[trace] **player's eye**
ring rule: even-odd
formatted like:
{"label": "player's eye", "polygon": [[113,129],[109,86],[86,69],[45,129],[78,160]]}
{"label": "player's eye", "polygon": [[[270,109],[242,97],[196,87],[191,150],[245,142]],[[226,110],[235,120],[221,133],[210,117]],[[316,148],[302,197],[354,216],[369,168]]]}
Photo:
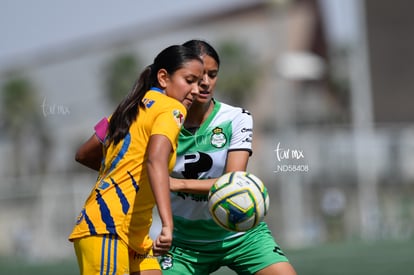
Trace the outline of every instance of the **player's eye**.
{"label": "player's eye", "polygon": [[208,77],[212,79],[216,78],[218,74],[218,72],[216,71],[209,71],[208,73]]}
{"label": "player's eye", "polygon": [[195,77],[188,77],[187,79],[186,77],[186,81],[188,84],[192,84],[195,83],[199,81],[199,78]]}

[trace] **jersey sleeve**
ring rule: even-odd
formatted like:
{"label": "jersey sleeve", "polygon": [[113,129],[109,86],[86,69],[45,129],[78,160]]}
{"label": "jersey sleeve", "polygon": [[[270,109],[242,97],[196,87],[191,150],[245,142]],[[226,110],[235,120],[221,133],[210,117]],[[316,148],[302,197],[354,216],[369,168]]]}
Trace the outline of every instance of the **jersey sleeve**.
{"label": "jersey sleeve", "polygon": [[239,108],[238,111],[240,112],[233,118],[232,128],[233,126],[232,133],[233,133],[230,144],[229,151],[241,150],[245,150],[249,151],[250,155],[252,154],[252,149],[253,127],[253,121],[252,116],[249,111]]}
{"label": "jersey sleeve", "polygon": [[151,135],[159,134],[167,137],[170,141],[173,146],[174,150],[176,149],[177,138],[185,119],[186,113],[186,109],[181,105],[172,105],[172,108],[167,108],[156,117],[151,131]]}
{"label": "jersey sleeve", "polygon": [[100,142],[103,143],[105,139],[109,125],[109,122],[107,118],[105,117],[104,116],[94,127],[95,133]]}

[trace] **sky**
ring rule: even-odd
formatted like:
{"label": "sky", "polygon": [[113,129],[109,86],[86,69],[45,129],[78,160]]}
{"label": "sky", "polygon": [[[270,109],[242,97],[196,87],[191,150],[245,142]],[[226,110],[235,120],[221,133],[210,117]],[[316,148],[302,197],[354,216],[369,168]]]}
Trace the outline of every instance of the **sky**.
{"label": "sky", "polygon": [[[0,0],[0,67],[20,54],[25,54],[82,38],[92,35],[118,29],[132,25],[155,20],[169,20],[190,14],[194,15],[222,8],[237,3],[246,3],[253,0],[178,0],[174,1],[168,0],[126,0],[120,1],[78,0]],[[321,2],[328,11],[328,25],[330,35],[336,40],[347,39],[352,32],[352,21],[349,16],[352,12],[352,3],[359,0],[321,0]]]}
{"label": "sky", "polygon": [[120,1],[78,0],[0,0],[0,64],[16,55],[44,48],[55,44],[57,45],[94,34],[98,34],[128,26],[154,20],[170,20],[178,16],[182,16],[189,13],[194,14],[205,12],[227,6],[237,2],[249,2],[245,0],[194,0],[124,0]]}

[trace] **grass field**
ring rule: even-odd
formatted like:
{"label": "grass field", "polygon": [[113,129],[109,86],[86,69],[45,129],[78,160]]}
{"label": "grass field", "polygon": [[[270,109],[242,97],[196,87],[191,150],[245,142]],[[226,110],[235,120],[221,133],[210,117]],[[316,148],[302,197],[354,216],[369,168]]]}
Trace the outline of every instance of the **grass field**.
{"label": "grass field", "polygon": [[289,252],[289,258],[299,274],[314,275],[369,275],[373,274],[378,275],[383,275],[387,274],[396,275],[403,275],[414,274],[414,240],[409,241],[372,243],[356,243],[334,244],[296,251]]}
{"label": "grass field", "polygon": [[[299,250],[286,251],[292,263],[295,267],[299,275],[369,275],[373,274],[378,275],[409,275],[414,274],[414,240],[397,242],[393,241],[387,241],[376,243],[342,243],[326,245]],[[20,261],[8,259],[0,259],[0,274],[9,275],[27,274],[38,275],[73,275],[78,274],[77,264],[73,261],[58,262],[47,264],[31,264]],[[236,274],[227,268],[223,268],[213,274],[215,275],[228,275]]]}

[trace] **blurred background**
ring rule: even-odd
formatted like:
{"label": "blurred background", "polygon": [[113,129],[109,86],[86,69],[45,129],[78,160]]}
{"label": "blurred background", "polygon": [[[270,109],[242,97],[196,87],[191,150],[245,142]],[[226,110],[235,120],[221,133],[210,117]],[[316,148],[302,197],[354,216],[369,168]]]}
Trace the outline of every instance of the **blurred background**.
{"label": "blurred background", "polygon": [[[109,115],[120,100],[129,90],[138,74],[160,50],[172,44],[180,44],[193,38],[207,40],[217,49],[222,59],[216,96],[219,100],[248,109],[254,117],[254,151],[248,168],[265,182],[271,196],[271,210],[266,219],[278,243],[283,247],[299,274],[412,274],[414,243],[414,107],[413,52],[414,3],[410,1],[340,0],[233,0],[128,1],[107,3],[99,1],[25,1],[0,0],[0,154],[0,260],[0,274],[21,274],[25,271],[43,274],[78,274],[72,245],[67,237],[96,177],[96,173],[74,162],[74,155],[79,145],[92,135],[94,123]],[[224,268],[216,274],[234,274]]]}

